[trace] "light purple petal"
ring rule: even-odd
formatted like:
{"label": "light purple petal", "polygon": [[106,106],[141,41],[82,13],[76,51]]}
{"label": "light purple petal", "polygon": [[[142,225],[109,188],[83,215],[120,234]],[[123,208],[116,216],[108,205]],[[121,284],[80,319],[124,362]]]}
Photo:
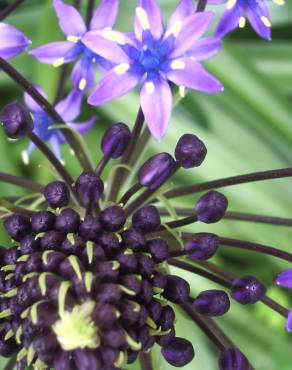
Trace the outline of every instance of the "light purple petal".
{"label": "light purple petal", "polygon": [[290,310],[287,318],[286,324],[286,328],[287,332],[291,332],[292,330],[292,310]]}
{"label": "light purple petal", "polygon": [[[25,92],[24,95],[24,100],[25,104],[29,109],[32,112],[36,112],[43,111],[43,110],[28,93]],[[47,99],[47,96],[44,90],[38,85],[34,85],[35,89],[46,99]]]}
{"label": "light purple petal", "polygon": [[201,64],[195,61],[188,58],[179,58],[174,63],[180,64],[184,64],[184,69],[171,69],[167,74],[168,79],[173,82],[177,85],[200,91],[206,93],[219,93],[223,91],[223,85],[216,79],[212,75],[207,72]]}
{"label": "light purple petal", "polygon": [[94,80],[94,75],[95,73],[93,65],[93,61],[91,57],[84,56],[76,63],[74,67],[71,75],[71,79],[75,89],[77,89],[82,93],[86,92],[89,89],[93,86]]}
{"label": "light purple petal", "polygon": [[57,137],[58,136],[52,135],[52,136],[49,141],[53,152],[58,159],[61,160],[60,141],[59,143],[59,141]]}
{"label": "light purple petal", "polygon": [[30,40],[20,31],[14,27],[5,23],[0,22],[0,56],[5,59],[9,59],[15,56],[24,51],[26,47],[30,44]]}
{"label": "light purple petal", "polygon": [[270,40],[271,40],[271,28],[265,25],[262,20],[261,17],[263,16],[270,20],[268,9],[266,7],[264,3],[259,3],[252,8],[248,8],[247,11],[247,17],[254,30],[256,31],[258,35],[265,39]]}
{"label": "light purple petal", "polygon": [[51,64],[57,63],[62,60],[64,63],[68,63],[74,60],[78,54],[77,45],[74,43],[67,41],[61,42],[55,42],[44,45],[30,51],[29,53],[35,57],[40,61],[44,63]]}
{"label": "light purple petal", "polygon": [[170,18],[168,24],[167,29],[171,28],[176,22],[181,21],[182,21],[193,13],[194,13],[195,9],[192,0],[181,0],[179,4],[177,6],[174,12]]}
{"label": "light purple petal", "polygon": [[276,276],[275,280],[275,284],[280,286],[283,287],[292,289],[292,269],[288,269],[286,270],[281,272]]}
{"label": "light purple petal", "polygon": [[84,34],[87,30],[86,26],[80,14],[73,6],[65,4],[60,0],[54,0],[54,7],[59,20],[60,27],[66,36],[80,36]]}
{"label": "light purple petal", "polygon": [[[147,81],[143,84],[140,95],[141,101],[141,105],[145,118],[146,122],[153,137],[157,140],[161,140],[165,134],[167,130],[169,123],[171,115],[172,107],[172,94],[171,89],[167,81],[161,78],[157,78],[154,82]],[[151,85],[146,85],[150,83]]]}
{"label": "light purple petal", "polygon": [[56,110],[59,114],[65,121],[66,122],[71,122],[75,120],[79,115],[80,113],[80,108],[82,100],[83,95],[79,90],[75,89],[74,88],[67,96],[67,97],[58,103],[55,108]]}
{"label": "light purple petal", "polygon": [[[162,36],[164,28],[163,25],[162,14],[159,6],[158,5],[156,0],[140,0],[138,7],[138,9],[141,8],[145,11],[149,25],[149,26],[151,33],[154,37],[154,38],[158,39]],[[143,30],[141,23],[136,13],[134,25],[135,32],[137,39],[141,41],[142,40],[142,36]],[[137,9],[136,7],[136,11],[137,13]]]}
{"label": "light purple petal", "polygon": [[117,17],[119,5],[119,1],[117,0],[103,0],[99,6],[97,8],[91,20],[90,25],[90,30],[98,30],[102,29],[106,27],[113,27],[115,23]]}
{"label": "light purple petal", "polygon": [[213,57],[213,56],[217,54],[221,46],[221,39],[212,37],[206,37],[208,38],[203,38],[199,40],[191,47],[187,53],[188,56],[197,61],[201,61],[206,60]]}
{"label": "light purple petal", "polygon": [[84,135],[89,132],[92,128],[96,121],[96,117],[91,117],[89,120],[81,123],[68,123],[69,126],[73,128],[77,131],[82,135]]}
{"label": "light purple petal", "polygon": [[228,10],[226,10],[220,20],[216,30],[215,35],[220,38],[224,36],[238,27],[240,18],[243,14],[241,8],[235,5],[232,9]]}
{"label": "light purple petal", "polygon": [[128,63],[129,59],[118,44],[114,41],[108,39],[109,35],[116,35],[117,38],[121,37],[121,41],[122,40],[126,42],[126,37],[124,34],[114,31],[107,30],[103,31],[92,31],[88,32],[83,36],[82,41],[85,45],[95,53],[110,61],[114,63]]}
{"label": "light purple petal", "polygon": [[114,68],[106,73],[102,79],[100,80],[95,89],[89,97],[88,103],[92,105],[101,105],[118,98],[126,94],[130,91],[139,83],[141,76],[137,74],[129,72],[119,73],[116,72],[116,68]]}
{"label": "light purple petal", "polygon": [[27,152],[28,155],[30,156],[35,149],[36,148],[34,143],[31,142],[28,147]]}
{"label": "light purple petal", "polygon": [[214,13],[212,12],[202,12],[191,15],[183,21],[181,30],[175,40],[174,49],[169,57],[174,58],[179,57],[189,50],[194,43],[206,32],[212,20]]}

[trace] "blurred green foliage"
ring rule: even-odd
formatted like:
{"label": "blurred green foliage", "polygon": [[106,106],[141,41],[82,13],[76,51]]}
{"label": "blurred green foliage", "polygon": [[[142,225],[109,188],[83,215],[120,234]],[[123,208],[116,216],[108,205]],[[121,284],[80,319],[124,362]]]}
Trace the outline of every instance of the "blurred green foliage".
{"label": "blurred green foliage", "polygon": [[[204,141],[208,149],[207,159],[201,167],[192,171],[181,170],[176,176],[171,186],[182,185],[250,172],[292,166],[292,3],[288,0],[284,7],[270,6],[273,23],[273,42],[267,42],[259,38],[250,27],[235,32],[224,40],[221,52],[207,64],[208,69],[225,84],[224,94],[214,96],[191,92],[174,111],[169,131],[163,141],[158,143],[151,140],[144,152],[165,151],[172,152],[178,137],[185,132],[195,133]],[[284,319],[259,304],[247,308],[233,302],[231,312],[217,321],[245,353],[257,370],[291,370],[291,348],[292,342],[291,336],[284,332]],[[292,180],[288,178],[252,184],[246,184],[224,189],[230,203],[230,210],[281,216],[292,217]],[[255,274],[269,286],[273,297],[287,307],[291,304],[292,293],[273,288],[273,276],[280,270],[288,267],[288,263],[251,252],[222,248],[217,259],[218,263],[238,275]],[[50,0],[28,0],[6,21],[15,25],[31,38],[34,47],[47,42],[61,40],[63,36],[59,29]],[[216,232],[221,235],[268,244],[288,251],[292,251],[292,230],[288,228],[232,221],[223,221],[213,226],[193,226],[190,230],[206,230]],[[105,127],[116,121],[124,121],[132,126],[139,106],[138,93],[133,93],[117,101],[98,108],[93,108],[84,103],[83,116],[98,115],[98,121],[91,133],[85,137],[95,162],[100,158],[99,145]],[[44,183],[52,178],[46,160],[37,152],[33,153],[29,166],[23,165],[19,153],[29,145],[27,141],[9,142],[0,131],[0,171],[21,175]],[[193,342],[196,350],[196,357],[193,363],[185,367],[186,370],[212,370],[216,368],[218,353],[197,327],[178,313],[177,334],[187,337]],[[13,60],[13,65],[33,82],[41,85],[53,101],[60,72],[52,67],[38,63],[33,57],[24,54]],[[22,90],[6,76],[0,72],[0,108],[13,99],[22,99]],[[122,0],[117,29],[131,31],[136,0]],[[194,292],[210,288],[216,285],[199,277],[174,269],[189,281]],[[76,161],[72,159],[68,149],[63,147],[63,157],[75,178],[81,170]],[[1,183],[0,196],[23,194],[23,190]],[[156,370],[169,370],[173,367],[164,362],[156,349],[153,355]],[[177,0],[159,0],[167,16],[175,6]],[[189,196],[175,201],[181,206],[193,204],[196,197]],[[10,245],[2,230],[0,240],[2,244]],[[11,1],[0,1],[1,10]],[[88,0],[81,0],[83,13]],[[216,7],[218,19],[222,7]],[[132,369],[140,369],[137,363]]]}

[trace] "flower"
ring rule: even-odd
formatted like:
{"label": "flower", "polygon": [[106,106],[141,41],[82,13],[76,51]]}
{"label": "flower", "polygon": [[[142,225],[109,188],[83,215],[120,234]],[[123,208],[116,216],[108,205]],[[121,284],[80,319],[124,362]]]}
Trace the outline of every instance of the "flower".
{"label": "flower", "polygon": [[[257,33],[261,37],[268,40],[271,40],[271,24],[270,19],[269,12],[264,0],[209,0],[209,3],[218,4],[227,2],[227,9],[223,15],[217,27],[216,34],[218,37],[222,37],[233,30],[238,27],[243,28],[246,23],[246,18],[248,19],[253,28]],[[272,0],[275,4],[280,5],[284,5],[284,0]]]}
{"label": "flower", "polygon": [[14,27],[6,23],[0,22],[0,56],[6,60],[12,58],[21,53],[22,53],[31,42],[23,33]]}
{"label": "flower", "polygon": [[[50,117],[26,92],[24,95],[24,100],[26,105],[33,114],[34,126],[34,132],[42,141],[50,143],[53,151],[57,158],[61,159],[60,146],[66,142],[63,135],[59,129],[50,127],[54,124]],[[66,98],[58,103],[55,107],[56,110],[66,122],[68,126],[76,130],[81,134],[85,134],[90,130],[95,122],[95,117],[90,118],[88,121],[81,123],[76,123],[72,122],[80,115],[80,106],[82,98],[82,94],[77,90],[73,90],[68,94]],[[42,96],[46,97],[45,93],[41,87],[37,86],[35,87]],[[31,142],[28,149],[28,153],[30,156],[35,147]],[[27,161],[27,153],[24,151],[24,160]]]}
{"label": "flower", "polygon": [[65,4],[60,0],[54,0],[53,3],[59,22],[61,28],[67,39],[66,41],[56,42],[47,44],[30,51],[30,54],[34,56],[43,63],[51,64],[56,67],[60,66],[66,63],[70,63],[80,57],[79,61],[75,65],[71,75],[71,79],[75,88],[83,92],[91,87],[94,81],[94,64],[97,63],[103,67],[108,68],[110,64],[105,60],[85,46],[80,38],[89,30],[101,30],[107,28],[111,28],[115,22],[118,10],[119,0],[103,0],[96,10],[90,22],[89,27],[87,27],[79,12],[73,6]]}
{"label": "flower", "polygon": [[135,35],[122,33],[110,30],[88,32],[82,37],[82,41],[89,49],[114,63],[120,63],[105,74],[89,97],[88,102],[93,105],[101,105],[126,94],[137,85],[141,84],[141,106],[147,123],[152,135],[155,139],[160,140],[166,132],[170,119],[172,108],[172,94],[170,82],[180,87],[180,92],[183,96],[185,87],[207,93],[220,93],[223,89],[222,84],[207,72],[203,67],[200,62],[216,54],[220,46],[220,40],[214,37],[200,38],[207,30],[213,16],[213,12],[195,13],[191,0],[181,0],[165,28],[162,21],[162,14],[155,0],[141,0],[136,10],[135,25]]}

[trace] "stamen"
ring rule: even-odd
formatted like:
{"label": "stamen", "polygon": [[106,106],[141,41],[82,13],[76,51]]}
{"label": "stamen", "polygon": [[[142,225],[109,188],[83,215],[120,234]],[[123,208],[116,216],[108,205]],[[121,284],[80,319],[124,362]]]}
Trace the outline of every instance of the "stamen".
{"label": "stamen", "polygon": [[186,65],[185,62],[178,60],[176,60],[171,63],[171,68],[174,70],[182,70],[184,69]]}
{"label": "stamen", "polygon": [[79,89],[82,91],[86,88],[87,84],[87,80],[84,78],[82,78],[79,83]]}
{"label": "stamen", "polygon": [[22,160],[24,164],[25,165],[29,165],[29,156],[27,151],[25,150],[24,149],[21,153]]}
{"label": "stamen", "polygon": [[239,23],[239,28],[244,28],[246,24],[246,18],[242,16],[241,18],[240,16]]}
{"label": "stamen", "polygon": [[127,361],[126,360],[126,356],[124,352],[120,351],[119,354],[118,358],[117,359],[114,364],[115,367],[119,369],[122,368],[123,368]]}
{"label": "stamen", "polygon": [[86,244],[86,251],[88,259],[89,264],[91,264],[93,260],[93,249],[94,245],[92,241],[88,241]]}
{"label": "stamen", "polygon": [[114,71],[119,75],[121,75],[125,73],[129,70],[130,66],[130,65],[126,63],[123,63],[119,65],[114,68]]}
{"label": "stamen", "polygon": [[183,99],[185,97],[186,93],[186,88],[183,86],[179,86],[179,94]]}
{"label": "stamen", "polygon": [[153,92],[154,94],[155,89],[155,86],[153,82],[146,82],[145,85],[146,91],[150,96]]}
{"label": "stamen", "polygon": [[233,8],[237,1],[238,0],[228,0],[227,5],[226,3],[226,7],[229,11],[229,9]]}
{"label": "stamen", "polygon": [[12,329],[10,329],[6,334],[4,338],[5,342],[6,341],[12,338],[13,336],[14,338],[14,333]]}
{"label": "stamen", "polygon": [[81,270],[79,265],[79,261],[77,257],[74,255],[72,255],[68,257],[69,262],[77,276],[79,280],[82,280],[82,275]]}
{"label": "stamen", "polygon": [[53,66],[57,68],[58,67],[62,66],[64,64],[65,60],[63,57],[58,59],[53,63]]}
{"label": "stamen", "polygon": [[85,284],[86,290],[89,294],[91,291],[93,280],[93,274],[90,272],[86,272],[85,275]]}
{"label": "stamen", "polygon": [[36,353],[32,344],[28,349],[27,356],[27,365],[29,366],[31,365]]}
{"label": "stamen", "polygon": [[27,353],[27,349],[26,348],[22,348],[18,353],[16,358],[17,362],[19,362],[25,357]]}
{"label": "stamen", "polygon": [[142,347],[142,344],[141,343],[136,341],[126,332],[126,333],[125,337],[126,341],[130,347],[133,351],[140,351]]}
{"label": "stamen", "polygon": [[136,14],[143,29],[144,30],[148,30],[150,28],[148,16],[145,10],[141,7],[137,7],[136,10]]}
{"label": "stamen", "polygon": [[172,36],[177,37],[181,31],[182,27],[182,22],[178,20],[177,20],[173,26],[166,32],[165,36],[166,38],[171,35],[174,35]]}
{"label": "stamen", "polygon": [[272,0],[276,5],[280,5],[280,6],[285,4],[285,0]]}
{"label": "stamen", "polygon": [[111,40],[109,41],[114,41],[121,45],[124,45],[126,43],[125,39],[123,35],[117,32],[110,30],[106,30],[102,31],[102,36],[106,39]]}
{"label": "stamen", "polygon": [[80,40],[80,37],[76,36],[67,36],[67,40],[71,42],[76,43]]}
{"label": "stamen", "polygon": [[271,27],[271,23],[269,19],[267,17],[263,16],[262,15],[261,20],[265,26],[270,28]]}

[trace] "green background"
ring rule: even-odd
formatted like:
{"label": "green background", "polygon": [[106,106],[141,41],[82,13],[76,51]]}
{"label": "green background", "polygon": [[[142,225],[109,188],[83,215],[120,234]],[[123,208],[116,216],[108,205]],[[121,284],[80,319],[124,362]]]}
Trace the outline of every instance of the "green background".
{"label": "green background", "polygon": [[[203,181],[257,171],[286,167],[292,166],[292,3],[288,0],[285,6],[279,7],[271,4],[270,8],[273,26],[273,42],[261,40],[249,26],[225,38],[221,52],[206,64],[208,70],[224,83],[225,91],[219,95],[206,95],[196,92],[190,92],[174,111],[166,137],[159,143],[151,140],[146,150],[150,153],[161,151],[173,152],[176,141],[181,134],[188,132],[197,134],[205,143],[208,149],[207,158],[201,167],[193,170],[181,170],[168,186],[192,184]],[[292,337],[284,331],[284,319],[260,304],[250,307],[243,307],[233,301],[231,311],[217,321],[244,352],[257,370],[290,370]],[[229,210],[288,217],[292,216],[292,180],[288,178],[252,184],[245,184],[222,190],[229,200]],[[287,307],[292,303],[292,293],[273,287],[273,277],[280,270],[289,267],[287,263],[251,252],[222,248],[215,261],[237,275],[254,274],[267,284],[271,296]],[[27,0],[7,21],[25,32],[32,41],[34,47],[50,41],[63,40],[50,0]],[[263,243],[292,252],[292,230],[288,228],[231,221],[222,221],[216,225],[204,226],[200,224],[189,229],[195,231],[209,230],[223,236]],[[96,108],[89,107],[85,102],[81,119],[97,114],[98,119],[94,129],[85,138],[95,162],[100,158],[99,144],[105,127],[117,121],[124,121],[132,127],[139,105],[137,92],[104,106]],[[28,141],[9,142],[0,130],[0,171],[32,178],[44,184],[53,178],[47,162],[39,153],[34,152],[28,167],[22,163],[20,154],[28,145]],[[197,327],[178,313],[177,333],[191,340],[196,350],[196,359],[184,369],[191,370],[213,370],[217,368],[218,353]],[[12,64],[33,82],[41,85],[53,101],[59,77],[59,70],[39,63],[33,57],[23,54],[13,60]],[[22,99],[22,90],[4,74],[0,72],[0,108],[13,99]],[[136,0],[122,0],[116,29],[130,31]],[[193,275],[173,270],[189,279],[194,293],[215,287],[212,283]],[[75,178],[79,174],[80,168],[65,145],[62,152],[67,167]],[[0,196],[25,194],[21,190],[1,183]],[[157,350],[154,355],[155,370],[173,369],[170,365],[164,362]],[[177,0],[159,0],[167,18],[176,5]],[[179,206],[194,204],[197,197],[189,196],[176,201]],[[9,242],[1,228],[0,242],[8,246]],[[222,7],[213,7],[217,14],[213,27],[217,22]],[[0,1],[0,9],[4,9],[9,1]],[[81,0],[83,13],[88,0]],[[132,368],[139,369],[138,363]]]}

